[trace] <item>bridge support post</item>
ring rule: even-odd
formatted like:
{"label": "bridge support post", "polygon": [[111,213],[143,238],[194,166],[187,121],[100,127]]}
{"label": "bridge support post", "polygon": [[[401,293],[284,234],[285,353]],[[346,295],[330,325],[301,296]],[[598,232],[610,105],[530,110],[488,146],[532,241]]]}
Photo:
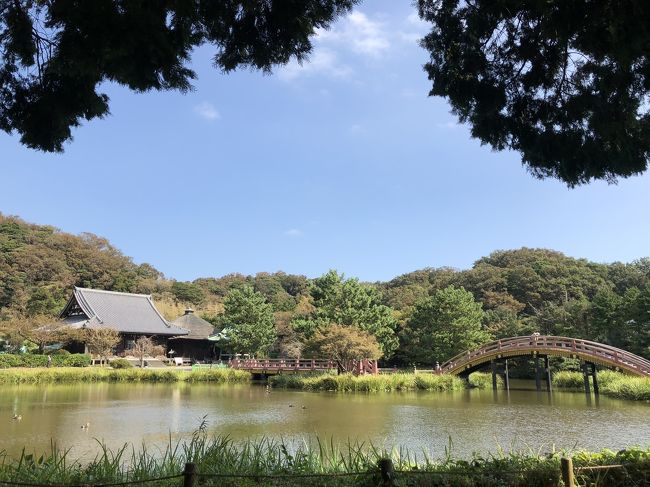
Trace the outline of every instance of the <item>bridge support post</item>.
{"label": "bridge support post", "polygon": [[590,395],[591,391],[589,379],[589,369],[588,371],[589,365],[585,362],[584,361],[582,365],[585,391],[586,394]]}
{"label": "bridge support post", "polygon": [[597,371],[596,364],[591,362],[583,362],[582,365],[584,379],[585,389],[586,394],[591,395],[591,390],[589,376],[593,377],[593,384],[594,394],[597,396],[599,393],[599,387],[597,375]]}
{"label": "bridge support post", "polygon": [[596,365],[595,363],[591,363],[591,373],[593,380],[593,387],[595,395],[599,395],[599,387],[598,383]]}
{"label": "bridge support post", "polygon": [[506,391],[508,391],[510,390],[509,383],[509,374],[508,361],[506,358],[505,362],[504,373],[504,383]]}
{"label": "bridge support post", "polygon": [[541,391],[541,372],[539,356],[537,353],[534,360],[535,362],[535,381],[536,389],[537,391]]}
{"label": "bridge support post", "polygon": [[544,364],[546,373],[547,391],[551,392],[552,388],[551,377],[551,372],[549,356],[547,354],[545,357]]}
{"label": "bridge support post", "polygon": [[497,390],[497,366],[494,360],[491,360],[491,364],[492,382],[492,386],[493,390]]}

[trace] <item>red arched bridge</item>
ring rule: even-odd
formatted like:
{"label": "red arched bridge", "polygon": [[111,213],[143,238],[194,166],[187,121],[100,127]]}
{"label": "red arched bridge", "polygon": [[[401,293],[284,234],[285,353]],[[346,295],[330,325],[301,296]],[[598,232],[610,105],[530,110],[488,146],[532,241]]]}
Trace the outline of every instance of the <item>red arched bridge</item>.
{"label": "red arched bridge", "polygon": [[[582,364],[585,381],[585,389],[589,392],[589,376],[593,377],[594,391],[598,392],[596,369],[597,365],[639,376],[650,377],[650,361],[641,357],[621,349],[592,341],[556,336],[533,335],[502,339],[484,345],[476,349],[458,354],[440,366],[437,370],[441,373],[445,373],[467,377],[470,373],[484,368],[488,365],[492,367],[493,384],[496,388],[496,375],[503,375],[506,387],[509,388],[508,359],[516,357],[532,357],[535,361],[537,390],[541,388],[542,374],[547,383],[547,390],[551,388],[551,376],[548,356],[556,356],[579,359]],[[544,359],[543,369],[540,365],[540,358]]]}
{"label": "red arched bridge", "polygon": [[463,352],[441,365],[441,372],[457,375],[466,374],[483,367],[494,360],[516,357],[529,356],[558,356],[578,359],[587,362],[645,377],[650,376],[650,361],[624,350],[600,343],[566,337],[554,336],[538,336],[516,337],[498,340],[484,345],[474,350]]}

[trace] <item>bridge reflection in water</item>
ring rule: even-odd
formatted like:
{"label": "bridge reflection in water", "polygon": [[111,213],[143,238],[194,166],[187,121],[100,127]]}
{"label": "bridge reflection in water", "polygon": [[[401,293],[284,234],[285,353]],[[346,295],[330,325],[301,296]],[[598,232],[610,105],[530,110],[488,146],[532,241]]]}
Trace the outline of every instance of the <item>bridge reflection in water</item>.
{"label": "bridge reflection in water", "polygon": [[597,365],[639,376],[650,377],[650,361],[624,350],[600,343],[566,337],[537,335],[517,337],[498,340],[484,345],[474,350],[464,352],[454,357],[440,366],[439,372],[466,377],[471,373],[490,365],[492,373],[493,388],[496,388],[497,376],[503,375],[505,387],[509,390],[509,358],[520,357],[533,358],[535,362],[535,377],[537,390],[541,390],[542,379],[546,382],[546,389],[551,391],[551,371],[549,363],[549,356],[556,356],[579,359],[581,362],[586,392],[590,392],[590,376],[592,379],[594,392],[598,393]]}

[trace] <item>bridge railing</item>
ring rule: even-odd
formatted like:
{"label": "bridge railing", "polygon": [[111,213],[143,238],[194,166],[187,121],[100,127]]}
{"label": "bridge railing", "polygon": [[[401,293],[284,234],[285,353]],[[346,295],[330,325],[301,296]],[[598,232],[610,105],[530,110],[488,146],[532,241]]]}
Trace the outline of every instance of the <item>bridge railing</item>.
{"label": "bridge railing", "polygon": [[228,363],[229,367],[237,369],[256,370],[300,370],[304,371],[315,370],[328,370],[337,368],[334,361],[325,359],[231,359]]}
{"label": "bridge railing", "polygon": [[477,349],[459,354],[443,364],[440,368],[442,372],[450,372],[475,361],[486,355],[494,355],[500,352],[511,352],[521,350],[523,355],[535,350],[541,353],[559,351],[594,358],[615,367],[616,366],[650,376],[650,361],[622,349],[591,341],[558,336],[532,335],[533,336],[515,337],[498,340],[487,344]]}

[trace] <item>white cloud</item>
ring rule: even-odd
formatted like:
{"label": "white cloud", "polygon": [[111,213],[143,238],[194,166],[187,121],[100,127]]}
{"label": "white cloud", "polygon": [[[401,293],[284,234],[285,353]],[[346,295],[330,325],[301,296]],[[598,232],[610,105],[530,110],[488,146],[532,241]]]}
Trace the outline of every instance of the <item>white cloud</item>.
{"label": "white cloud", "polygon": [[284,235],[290,237],[296,238],[297,237],[301,237],[305,234],[302,230],[294,228],[284,231]]}
{"label": "white cloud", "polygon": [[406,21],[408,23],[413,25],[417,25],[424,24],[424,21],[421,20],[417,12],[413,11],[407,16]]}
{"label": "white cloud", "polygon": [[352,48],[355,52],[373,57],[379,57],[389,49],[390,45],[388,38],[381,23],[370,20],[364,13],[357,11],[353,11],[347,18],[344,33],[344,37],[351,42]]}
{"label": "white cloud", "polygon": [[421,19],[416,11],[415,11],[408,15],[404,22],[407,30],[398,32],[398,35],[401,40],[408,43],[415,43],[422,39],[426,33],[430,30],[429,24]]}
{"label": "white cloud", "polygon": [[321,44],[336,44],[345,49],[349,49],[358,54],[378,58],[390,48],[389,36],[385,29],[384,24],[378,21],[371,20],[367,15],[359,11],[355,10],[347,16],[331,30],[318,29],[315,42]]}
{"label": "white cloud", "polygon": [[214,105],[209,102],[204,101],[194,107],[194,112],[204,119],[210,121],[212,121],[220,118],[220,114],[214,106]]}
{"label": "white cloud", "polygon": [[458,128],[462,125],[454,121],[446,121],[448,122],[442,122],[436,123],[437,127],[442,129],[453,130]]}
{"label": "white cloud", "polygon": [[359,11],[354,11],[329,30],[317,29],[314,41],[314,50],[309,59],[302,64],[292,61],[277,71],[278,77],[285,81],[292,81],[300,77],[322,75],[337,79],[348,79],[353,75],[353,69],[341,59],[350,54],[374,59],[379,58],[388,51],[390,47],[389,36],[383,23],[371,19],[365,14]]}
{"label": "white cloud", "polygon": [[345,78],[351,75],[352,69],[348,66],[340,62],[337,54],[332,50],[325,48],[317,48],[309,60],[301,64],[294,60],[285,66],[279,69],[277,73],[280,79],[287,81],[291,81],[302,76],[308,76],[321,74],[333,78]]}

